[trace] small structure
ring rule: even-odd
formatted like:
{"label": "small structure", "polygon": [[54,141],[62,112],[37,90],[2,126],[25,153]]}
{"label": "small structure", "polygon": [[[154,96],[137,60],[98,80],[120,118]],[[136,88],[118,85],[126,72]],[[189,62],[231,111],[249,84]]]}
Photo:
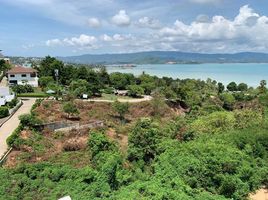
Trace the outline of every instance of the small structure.
{"label": "small structure", "polygon": [[3,106],[7,104],[5,103],[8,103],[12,101],[15,97],[15,95],[10,93],[9,87],[0,87],[0,106]]}
{"label": "small structure", "polygon": [[55,94],[56,92],[55,91],[50,89],[51,90],[46,91],[47,94]]}
{"label": "small structure", "polygon": [[28,68],[20,66],[16,66],[12,68],[12,69],[7,72],[8,80],[10,85],[23,85],[28,84],[34,87],[38,87],[38,81],[37,70],[36,70],[32,68]]}
{"label": "small structure", "polygon": [[82,97],[82,99],[88,99],[88,94],[83,94]]}
{"label": "small structure", "polygon": [[127,96],[128,92],[128,90],[115,90],[114,94],[115,92],[115,95],[122,96]]}

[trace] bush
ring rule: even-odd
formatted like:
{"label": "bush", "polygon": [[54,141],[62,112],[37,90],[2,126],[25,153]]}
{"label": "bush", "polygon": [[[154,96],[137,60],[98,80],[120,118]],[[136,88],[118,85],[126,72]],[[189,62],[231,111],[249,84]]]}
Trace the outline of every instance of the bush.
{"label": "bush", "polygon": [[227,109],[228,110],[232,110],[233,108],[234,103],[236,102],[235,98],[232,94],[228,93],[223,93],[220,95],[220,99],[224,102],[223,108]]}
{"label": "bush", "polygon": [[7,143],[9,147],[19,147],[20,143],[19,136],[20,132],[23,130],[23,126],[20,124],[15,130],[7,139]]}
{"label": "bush", "polygon": [[144,95],[144,88],[140,87],[142,86],[135,85],[131,85],[127,87],[128,91],[128,95],[132,97],[142,97],[140,96]]}
{"label": "bush", "polygon": [[0,118],[3,118],[8,116],[9,115],[9,111],[8,107],[4,106],[3,106],[1,107],[0,108]]}
{"label": "bush", "polygon": [[25,127],[25,126],[29,127],[33,127],[34,125],[41,124],[41,121],[32,115],[30,114],[25,114],[20,116],[19,117],[20,121],[22,126]]}
{"label": "bush", "polygon": [[109,141],[109,140],[103,133],[99,132],[92,132],[94,131],[90,132],[90,137],[88,142],[88,146],[91,151],[91,155],[93,158],[98,154],[101,152],[106,151],[116,150],[115,149],[115,144]]}
{"label": "bush", "polygon": [[235,118],[233,114],[234,113],[222,111],[224,112],[215,112],[207,116],[201,117],[193,122],[190,126],[190,128],[193,132],[198,133],[217,133],[226,131],[231,130],[234,128],[235,124]]}
{"label": "bush", "polygon": [[18,94],[23,93],[30,93],[34,92],[34,88],[30,85],[26,84],[27,85],[16,85],[12,87],[12,89],[14,92]]}
{"label": "bush", "polygon": [[239,129],[246,128],[261,124],[262,120],[262,116],[261,112],[258,112],[247,109],[243,110],[238,110],[234,111],[234,116],[236,120],[236,125],[235,123],[236,128],[241,128]]}
{"label": "bush", "polygon": [[18,103],[19,102],[17,98],[13,98],[15,99],[12,99],[12,101],[8,103],[9,108],[14,108]]}
{"label": "bush", "polygon": [[70,117],[70,115],[78,114],[77,115],[79,114],[79,111],[74,103],[70,102],[68,102],[64,104],[63,107],[63,111],[68,114],[68,117]]}

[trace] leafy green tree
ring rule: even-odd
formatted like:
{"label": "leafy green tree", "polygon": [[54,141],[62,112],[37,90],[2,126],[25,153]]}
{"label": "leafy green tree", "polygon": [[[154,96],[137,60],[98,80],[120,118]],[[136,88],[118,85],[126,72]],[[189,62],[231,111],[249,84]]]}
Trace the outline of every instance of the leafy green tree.
{"label": "leafy green tree", "polygon": [[39,81],[39,86],[43,88],[46,88],[50,83],[54,83],[54,80],[52,76],[43,76],[41,77],[40,77],[38,81]]}
{"label": "leafy green tree", "polygon": [[159,117],[165,115],[166,111],[168,107],[165,100],[165,96],[163,95],[159,92],[155,92],[152,96],[153,98],[150,102],[150,103],[152,106],[153,110],[152,115],[153,113],[153,116]]}
{"label": "leafy green tree", "polygon": [[118,113],[121,121],[124,121],[125,120],[125,116],[129,111],[129,104],[127,103],[122,103],[118,101],[115,101],[112,105],[112,109],[113,107],[114,111]]}
{"label": "leafy green tree", "polygon": [[218,92],[219,94],[223,92],[225,88],[223,84],[220,82],[218,84]]}
{"label": "leafy green tree", "polygon": [[128,95],[132,97],[142,97],[140,96],[144,95],[144,90],[141,86],[137,85],[130,85],[127,87],[128,91]]}
{"label": "leafy green tree", "polygon": [[227,87],[228,90],[234,92],[232,91],[237,91],[238,90],[237,85],[235,82],[232,82],[228,84]]}
{"label": "leafy green tree", "polygon": [[154,123],[151,119],[147,118],[143,118],[138,121],[133,129],[130,134],[128,144],[129,144],[128,153],[128,158],[131,162],[132,161],[144,160],[145,162],[149,162],[153,159],[154,159],[157,154],[157,146],[158,140],[160,137],[159,129],[158,124]]}
{"label": "leafy green tree", "polygon": [[106,151],[112,151],[116,149],[116,148],[115,144],[110,141],[109,140],[105,135],[105,134],[101,132],[92,131],[91,130],[90,135],[88,142],[88,146],[90,150],[91,154],[91,155],[93,158],[98,154],[101,152]]}
{"label": "leafy green tree", "polygon": [[90,85],[86,80],[78,79],[77,80],[73,80],[70,84],[70,88],[69,88],[72,93],[77,97],[81,97],[84,94],[89,94],[87,95],[91,96],[93,95],[93,91],[91,90]]}
{"label": "leafy green tree", "polygon": [[240,91],[246,91],[248,89],[248,85],[244,83],[240,83],[237,87],[237,90]]}
{"label": "leafy green tree", "polygon": [[61,76],[61,74],[64,70],[64,66],[63,62],[60,61],[53,57],[47,56],[41,61],[39,69],[38,68],[40,77],[45,76],[52,76],[56,81],[55,72],[56,69],[59,70],[59,76]]}
{"label": "leafy green tree", "polygon": [[100,78],[100,82],[106,85],[110,84],[110,77],[107,71],[106,67],[102,66],[104,67],[101,67],[98,73]]}
{"label": "leafy green tree", "polygon": [[260,86],[259,87],[260,93],[266,93],[267,89],[266,87],[267,83],[267,81],[265,80],[261,80],[260,82]]}
{"label": "leafy green tree", "polygon": [[125,74],[117,72],[115,72],[110,74],[110,80],[113,87],[117,89],[126,89],[127,86],[135,83],[135,78],[133,74]]}

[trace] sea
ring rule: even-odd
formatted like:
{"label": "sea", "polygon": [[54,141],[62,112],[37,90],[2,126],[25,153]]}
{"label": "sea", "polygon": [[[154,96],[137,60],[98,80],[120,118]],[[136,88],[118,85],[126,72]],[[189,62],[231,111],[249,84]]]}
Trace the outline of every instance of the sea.
{"label": "sea", "polygon": [[185,79],[189,78],[192,79],[196,79],[207,80],[208,78],[221,82],[226,85],[233,81],[238,84],[243,82],[247,84],[252,87],[258,87],[261,80],[268,80],[268,63],[233,63],[215,64],[209,63],[211,64],[153,64],[135,65],[135,67],[109,66],[107,67],[107,71],[110,73],[114,72],[131,73],[136,76],[140,75],[144,72],[150,75],[154,75],[160,77],[170,77],[176,79]]}

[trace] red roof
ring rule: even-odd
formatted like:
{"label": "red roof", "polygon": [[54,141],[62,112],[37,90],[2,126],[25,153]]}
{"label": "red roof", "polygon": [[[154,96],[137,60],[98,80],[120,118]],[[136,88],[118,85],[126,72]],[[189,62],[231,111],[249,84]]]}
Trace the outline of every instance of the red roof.
{"label": "red roof", "polygon": [[9,74],[15,74],[30,73],[35,73],[38,71],[32,68],[28,68],[20,66],[16,66],[12,68],[6,73]]}

